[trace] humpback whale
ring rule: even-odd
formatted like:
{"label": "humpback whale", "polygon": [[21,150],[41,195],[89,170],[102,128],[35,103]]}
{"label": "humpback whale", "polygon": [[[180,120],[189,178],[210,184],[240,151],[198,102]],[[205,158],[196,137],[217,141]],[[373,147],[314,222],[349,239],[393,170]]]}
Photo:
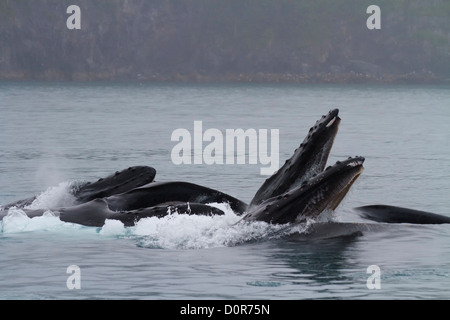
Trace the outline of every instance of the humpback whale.
{"label": "humpback whale", "polygon": [[353,184],[361,174],[363,170],[364,157],[349,158],[342,162],[338,162],[324,171],[331,150],[341,121],[338,109],[334,109],[320,119],[310,130],[306,138],[295,151],[293,156],[289,159],[285,163],[279,170],[266,180],[256,193],[250,203],[244,220],[249,221],[257,220],[275,224],[298,223],[310,219],[314,219],[326,209],[335,210]]}
{"label": "humpback whale", "polygon": [[151,217],[162,217],[174,213],[193,215],[224,215],[223,211],[215,207],[207,204],[212,203],[227,203],[234,212],[241,214],[246,210],[247,205],[238,199],[222,192],[195,184],[186,182],[155,182],[130,190],[126,192],[90,201],[74,207],[62,208],[57,210],[62,221],[76,223],[88,226],[102,227],[107,219],[114,220],[119,220],[126,226],[131,226],[141,219]]}
{"label": "humpback whale", "polygon": [[146,166],[138,166],[132,167],[116,173],[92,183],[86,183],[74,190],[74,195],[76,198],[78,203],[84,203],[99,198],[107,197],[119,193],[125,192],[145,185],[154,181],[156,171],[154,168]]}
{"label": "humpback whale", "polygon": [[[156,169],[146,166],[132,167],[91,183],[77,184],[71,191],[76,200],[73,206],[61,208],[50,208],[62,221],[101,228],[108,219],[119,220],[126,226],[132,226],[141,219],[151,217],[161,217],[175,213],[194,215],[224,215],[223,211],[211,205],[213,203],[227,203],[234,212],[242,217],[240,222],[263,221],[274,224],[296,224],[316,219],[323,211],[336,209],[352,186],[362,173],[365,159],[361,157],[351,157],[325,169],[341,121],[338,109],[333,109],[316,122],[304,140],[282,167],[262,184],[249,204],[220,191],[188,182],[177,181],[155,182]],[[353,223],[316,223],[312,225],[309,232],[300,238],[312,235],[328,238],[356,234],[370,230],[377,230],[382,225],[396,223],[430,224],[441,223],[450,223],[450,217],[417,210],[385,205],[373,205],[354,209],[360,216],[371,221],[371,224]],[[37,198],[33,197],[9,204],[0,210],[0,219],[4,218],[12,207],[20,208],[31,218],[43,215],[46,210],[31,210],[26,208]]]}
{"label": "humpback whale", "polygon": [[285,162],[283,166],[263,183],[250,203],[250,207],[260,204],[264,200],[280,194],[302,184],[315,175],[323,171],[325,166],[341,121],[338,115],[339,109],[334,109],[317,121],[315,126],[311,127],[307,136],[295,151],[293,156]]}
{"label": "humpback whale", "polygon": [[[95,182],[84,182],[76,184],[70,190],[76,200],[76,204],[81,204],[95,199],[109,196],[115,194],[124,192],[146,185],[154,180],[157,171],[154,168],[146,166],[135,166],[113,174],[104,178],[102,178]],[[21,200],[8,204],[3,207],[3,210],[7,210],[13,207],[20,208],[24,208],[31,205],[38,196],[34,196],[29,198]]]}
{"label": "humpback whale", "polygon": [[[129,183],[124,184],[122,179],[114,179],[119,173],[113,175],[94,183],[87,183],[88,189],[82,188],[74,191],[74,195],[83,194],[83,198],[77,197],[77,204],[69,207],[32,210],[22,207],[18,207],[30,218],[41,216],[49,209],[63,221],[89,226],[102,227],[107,219],[122,221],[126,227],[133,225],[142,218],[159,217],[174,213],[194,215],[224,215],[223,211],[213,206],[208,205],[208,203],[227,203],[234,212],[242,214],[248,205],[238,199],[219,191],[188,182],[153,182],[122,193],[113,194],[114,191],[121,191],[125,188],[130,187]],[[93,195],[106,193],[113,195],[106,197],[99,197],[87,202]],[[8,209],[0,211],[0,219],[4,218],[8,213]],[[109,180],[109,187],[106,192],[104,186],[104,180]],[[142,182],[149,178],[144,173]],[[140,167],[143,171],[148,172],[144,167]],[[6,207],[11,209],[11,204]],[[23,200],[16,203],[24,203]]]}
{"label": "humpback whale", "polygon": [[210,188],[187,182],[170,181],[168,182],[154,182],[138,188],[133,189],[124,193],[114,195],[104,198],[108,204],[110,209],[116,211],[126,211],[155,206],[159,204],[174,201],[206,204],[207,203],[220,203],[227,202],[236,213],[241,214],[246,210],[247,204],[236,198],[222,192]]}
{"label": "humpback whale", "polygon": [[[114,211],[110,209],[107,201],[103,198],[97,198],[97,199],[78,205],[67,207],[51,209],[52,214],[58,217],[61,221],[65,222],[78,224],[90,227],[102,227],[106,220],[119,220],[127,227],[135,225],[140,220],[146,218],[155,217],[160,218],[174,213],[192,215],[224,215],[223,211],[215,207],[198,203],[170,202],[149,207],[126,211]],[[22,210],[29,218],[33,218],[43,216],[49,210],[45,209],[30,210],[23,208]],[[0,211],[0,220],[4,218],[8,213],[8,211]]]}
{"label": "humpback whale", "polygon": [[335,210],[353,184],[363,171],[363,166],[364,158],[360,157],[350,158],[342,162],[338,162],[333,166],[309,179],[300,185],[286,192],[263,201],[258,205],[254,205],[250,207],[244,220],[250,221],[254,220],[280,224],[305,222],[308,218],[314,219],[326,209]]}
{"label": "humpback whale", "polygon": [[446,224],[450,223],[450,217],[445,216],[429,212],[395,206],[385,205],[371,205],[354,208],[360,216],[366,219],[378,222],[387,223],[398,223],[421,224]]}
{"label": "humpback whale", "polygon": [[126,226],[131,226],[141,219],[151,217],[162,217],[166,215],[175,213],[194,215],[224,215],[223,211],[213,206],[207,205],[207,203],[228,203],[236,213],[242,213],[246,210],[247,204],[225,193],[209,188],[186,182],[153,182],[157,171],[153,168],[146,166],[137,166],[129,168],[93,182],[86,182],[76,185],[70,189],[76,200],[74,205],[62,208],[34,209],[26,209],[36,198],[36,196],[8,204],[0,210],[0,221],[8,214],[8,210],[14,207],[21,209],[28,217],[32,218],[41,216],[49,210],[62,221],[89,226],[102,227],[107,219],[120,220]]}
{"label": "humpback whale", "polygon": [[224,215],[223,211],[217,208],[207,205],[196,203],[175,202],[160,204],[155,206],[126,211],[114,211],[109,208],[107,200],[103,199],[95,199],[93,201],[73,207],[63,208],[58,211],[60,220],[67,222],[85,225],[85,226],[100,227],[104,225],[106,220],[119,220],[127,227],[132,226],[141,219],[153,217],[160,218],[174,213],[192,215],[190,214],[201,215]]}

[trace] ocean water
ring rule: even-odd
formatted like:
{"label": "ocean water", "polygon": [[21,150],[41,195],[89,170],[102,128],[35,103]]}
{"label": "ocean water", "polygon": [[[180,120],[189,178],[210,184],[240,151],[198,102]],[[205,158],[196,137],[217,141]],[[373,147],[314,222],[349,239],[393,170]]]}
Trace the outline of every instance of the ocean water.
{"label": "ocean water", "polygon": [[[131,166],[146,165],[156,167],[158,181],[180,180],[192,182],[218,189],[249,202],[266,177],[259,173],[264,164],[190,164],[175,165],[171,155],[178,142],[170,138],[176,129],[185,129],[194,135],[194,121],[202,121],[202,130],[213,129],[225,133],[227,129],[279,129],[279,163],[290,157],[316,120],[333,108],[339,108],[342,123],[328,162],[333,163],[351,156],[361,155],[366,158],[364,172],[342,203],[329,219],[346,222],[365,222],[351,210],[358,205],[390,204],[450,215],[450,86],[391,86],[225,84],[23,83],[0,82],[0,205],[39,194],[33,206],[44,208],[70,204],[73,200],[68,191],[72,182],[94,180]],[[316,299],[450,299],[450,226],[388,225],[357,237],[310,241],[301,241],[290,236],[292,231],[305,232],[302,228],[292,229],[262,223],[236,224],[240,218],[224,204],[215,204],[227,213],[221,217],[189,217],[180,215],[142,220],[134,227],[126,228],[120,223],[110,220],[101,228],[91,228],[62,222],[49,211],[44,217],[30,219],[14,208],[0,224],[0,299]],[[78,266],[78,289],[69,288],[73,277],[70,266]],[[377,265],[380,273],[372,274],[367,268]]]}

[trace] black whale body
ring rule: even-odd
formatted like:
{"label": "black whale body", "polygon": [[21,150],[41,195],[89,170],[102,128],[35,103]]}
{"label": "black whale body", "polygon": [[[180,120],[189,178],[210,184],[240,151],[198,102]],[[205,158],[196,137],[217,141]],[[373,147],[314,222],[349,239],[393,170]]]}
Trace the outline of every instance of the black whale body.
{"label": "black whale body", "polygon": [[134,210],[124,211],[114,211],[109,208],[108,203],[105,199],[96,199],[87,203],[73,207],[63,208],[59,210],[59,216],[62,221],[96,227],[101,227],[105,224],[106,220],[119,220],[127,227],[132,226],[141,219],[155,217],[160,218],[174,213],[192,215],[224,215],[223,211],[217,208],[208,205],[196,203],[186,203],[176,202],[152,206]]}
{"label": "black whale body", "polygon": [[228,203],[233,211],[239,214],[243,214],[247,208],[247,204],[236,198],[219,191],[199,185],[187,182],[170,181],[168,182],[154,182],[138,188],[133,189],[124,193],[114,195],[104,198],[108,204],[110,209],[114,211],[126,211],[155,206],[163,203],[175,201],[190,203]]}
{"label": "black whale body", "polygon": [[378,222],[387,223],[398,223],[421,224],[446,224],[450,223],[450,217],[445,216],[434,213],[418,210],[395,206],[385,205],[372,205],[368,206],[364,206],[356,208],[355,209],[360,216],[366,219]]}

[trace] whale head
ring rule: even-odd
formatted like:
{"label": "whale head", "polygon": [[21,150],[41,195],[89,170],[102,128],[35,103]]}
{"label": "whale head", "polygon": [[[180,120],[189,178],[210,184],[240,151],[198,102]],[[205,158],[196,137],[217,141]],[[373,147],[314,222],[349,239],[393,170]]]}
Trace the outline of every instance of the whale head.
{"label": "whale head", "polygon": [[303,222],[309,218],[314,219],[322,212],[327,209],[334,210],[341,202],[353,184],[358,178],[364,170],[363,164],[364,162],[364,157],[355,157],[337,163],[292,189],[288,191],[262,201],[259,205],[251,207],[244,218],[247,221],[263,221],[274,224],[297,223]]}
{"label": "whale head", "polygon": [[73,190],[73,193],[76,198],[78,203],[85,203],[98,198],[102,198],[121,193],[146,185],[149,183],[153,182],[157,171],[154,168],[146,166],[135,166],[115,173],[105,178],[99,179],[98,181],[91,183],[87,183]]}
{"label": "whale head", "polygon": [[337,134],[339,126],[341,120],[338,115],[340,110],[334,109],[317,121],[315,125],[311,127],[307,136],[301,144],[295,151],[292,157],[286,161],[284,165],[274,174],[266,180],[256,193],[254,197],[250,203],[249,208],[259,204],[266,199],[282,194],[300,185],[315,175],[323,171],[326,165],[327,160]]}

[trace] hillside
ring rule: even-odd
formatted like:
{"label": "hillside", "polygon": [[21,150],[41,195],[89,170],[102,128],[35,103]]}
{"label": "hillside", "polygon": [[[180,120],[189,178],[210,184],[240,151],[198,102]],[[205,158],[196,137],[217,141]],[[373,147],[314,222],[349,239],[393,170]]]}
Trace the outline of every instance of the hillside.
{"label": "hillside", "polygon": [[[374,1],[356,0],[91,0],[0,0],[0,79],[13,80],[69,80],[211,81],[360,82],[419,82],[444,81],[450,79],[450,2],[443,0],[380,0],[376,3],[381,9],[381,30],[369,30],[365,24],[370,15],[365,12]],[[81,30],[69,30],[65,24],[70,15],[66,13],[67,6],[77,4],[81,10]]]}

